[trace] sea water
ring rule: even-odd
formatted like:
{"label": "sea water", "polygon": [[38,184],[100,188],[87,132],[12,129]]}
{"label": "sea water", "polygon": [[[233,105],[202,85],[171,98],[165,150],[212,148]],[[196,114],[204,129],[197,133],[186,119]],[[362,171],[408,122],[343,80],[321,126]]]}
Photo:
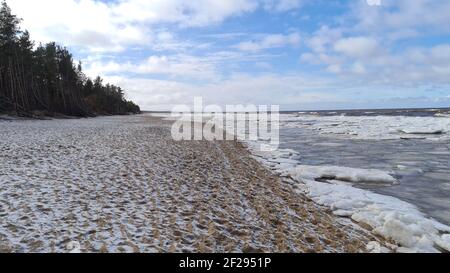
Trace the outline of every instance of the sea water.
{"label": "sea water", "polygon": [[393,110],[358,110],[346,111],[296,112],[284,113],[281,118],[280,141],[280,148],[296,150],[299,154],[299,164],[317,166],[335,166],[366,169],[375,169],[385,171],[393,175],[399,182],[398,184],[356,183],[354,187],[363,188],[376,193],[392,196],[415,205],[424,213],[445,224],[450,225],[450,109],[395,109]]}

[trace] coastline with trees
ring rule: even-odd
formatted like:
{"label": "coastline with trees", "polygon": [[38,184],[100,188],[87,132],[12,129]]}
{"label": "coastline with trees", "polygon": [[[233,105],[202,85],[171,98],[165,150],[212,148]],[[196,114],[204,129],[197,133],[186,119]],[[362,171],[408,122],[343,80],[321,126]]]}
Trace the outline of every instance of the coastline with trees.
{"label": "coastline with trees", "polygon": [[81,63],[75,64],[73,56],[68,49],[53,42],[36,46],[30,37],[30,33],[20,28],[21,19],[13,14],[6,2],[2,2],[0,9],[0,114],[27,117],[58,116],[63,115],[68,116],[87,117],[101,115],[112,115],[135,114],[140,113],[140,107],[125,97],[125,91],[120,87],[110,84],[105,84],[100,76],[92,80],[83,72]]}

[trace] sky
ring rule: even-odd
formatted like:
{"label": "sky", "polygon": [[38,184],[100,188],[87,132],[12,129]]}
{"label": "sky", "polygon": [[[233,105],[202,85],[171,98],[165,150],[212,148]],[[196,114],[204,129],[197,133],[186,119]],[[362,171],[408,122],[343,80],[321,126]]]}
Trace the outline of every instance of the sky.
{"label": "sky", "polygon": [[354,109],[416,107],[450,107],[450,0],[209,0],[7,0],[14,13],[23,19],[22,27],[30,31],[36,44],[55,41],[69,48],[76,59],[82,61],[85,72],[92,77],[100,75],[108,82],[117,84],[127,90],[127,97],[140,105],[143,110],[169,110],[177,104],[192,104],[195,96],[202,96],[205,104],[237,104],[280,105],[282,110]]}

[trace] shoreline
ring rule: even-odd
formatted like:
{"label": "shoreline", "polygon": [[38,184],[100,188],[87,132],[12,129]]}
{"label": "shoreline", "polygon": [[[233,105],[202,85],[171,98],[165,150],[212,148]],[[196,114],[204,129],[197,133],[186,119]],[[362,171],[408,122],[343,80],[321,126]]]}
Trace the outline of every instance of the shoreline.
{"label": "shoreline", "polygon": [[142,115],[146,114],[145,112],[137,113],[115,114],[116,115],[110,114],[96,114],[84,116],[72,116],[59,113],[55,112],[51,113],[49,112],[45,114],[36,114],[30,113],[30,116],[23,116],[16,114],[12,114],[4,113],[0,112],[0,121],[11,121],[34,120],[49,120],[68,119],[66,120],[73,119],[84,119],[100,117],[115,116],[123,116],[138,115]]}
{"label": "shoreline", "polygon": [[380,251],[386,242],[354,223],[345,223],[325,208],[317,205],[306,197],[298,194],[282,178],[271,173],[253,158],[241,143],[233,141],[197,141],[175,142],[170,138],[170,122],[145,115],[102,117],[92,119],[39,121],[8,122],[1,143],[1,164],[0,183],[2,189],[0,213],[1,252],[66,252],[66,242],[78,241],[85,252],[352,252],[369,252],[367,245],[376,246],[372,251]]}
{"label": "shoreline", "polygon": [[[347,219],[368,231],[375,236],[380,236],[389,248],[375,246],[375,252],[388,252],[411,253],[415,252],[430,253],[449,253],[449,238],[450,227],[423,213],[414,205],[391,196],[376,193],[366,189],[362,189],[337,181],[333,183],[315,180],[328,172],[353,171],[373,172],[379,170],[373,170],[344,168],[337,168],[333,166],[321,166],[291,165],[283,162],[284,156],[277,154],[272,157],[261,154],[252,147],[252,143],[247,143],[246,147],[255,159],[259,163],[272,173],[281,177],[286,182],[292,185],[295,192],[306,197],[321,207],[328,208],[333,215],[343,220]],[[311,170],[318,171],[314,176],[309,178]],[[367,249],[373,249],[373,245],[369,244]],[[381,172],[377,176],[386,174]],[[340,174],[347,178],[347,174]]]}
{"label": "shoreline", "polygon": [[318,166],[306,165],[301,165],[296,158],[300,154],[296,151],[288,149],[282,149],[275,152],[259,152],[258,147],[258,142],[246,142],[247,147],[258,162],[274,173],[291,180],[293,184],[297,186],[296,191],[300,194],[304,194],[316,203],[331,209],[333,214],[337,216],[350,219],[367,229],[391,242],[390,246],[394,252],[439,252],[448,253],[450,249],[450,227],[436,220],[419,209],[416,205],[387,194],[380,194],[367,189],[354,187],[352,183],[376,181],[378,183],[397,184],[397,180],[387,172],[376,169],[361,169],[322,165]]}
{"label": "shoreline", "polygon": [[[383,183],[387,185],[396,185],[400,182],[391,173],[377,169],[348,168],[331,165],[314,166],[302,165],[298,160],[302,153],[289,149],[277,149],[271,152],[261,152],[258,147],[266,142],[254,141],[241,141],[249,151],[252,157],[274,174],[290,180],[296,187],[295,191],[300,194],[305,195],[316,203],[329,209],[338,217],[350,219],[366,229],[390,241],[389,248],[396,252],[450,252],[450,227],[442,223],[420,210],[416,205],[398,198],[393,195],[376,193],[366,189],[361,189],[350,184],[353,183]],[[371,250],[373,246],[368,246]]]}

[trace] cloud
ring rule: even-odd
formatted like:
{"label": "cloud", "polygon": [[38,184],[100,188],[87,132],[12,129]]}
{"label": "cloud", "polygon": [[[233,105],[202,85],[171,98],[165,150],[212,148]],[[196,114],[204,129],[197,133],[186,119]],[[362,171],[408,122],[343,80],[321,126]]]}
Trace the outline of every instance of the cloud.
{"label": "cloud", "polygon": [[303,4],[304,0],[264,0],[263,3],[265,9],[267,10],[279,12],[283,12],[292,10],[300,8]]}
{"label": "cloud", "polygon": [[442,45],[439,45],[434,47],[430,50],[432,58],[437,61],[439,61],[439,60],[445,63],[449,63],[450,61],[450,44],[446,44]]}
{"label": "cloud", "polygon": [[[115,52],[122,51],[131,46],[148,46],[162,41],[166,37],[159,37],[155,30],[156,26],[167,25],[175,25],[179,28],[196,27],[205,27],[222,23],[229,18],[252,12],[260,8],[281,12],[301,7],[302,0],[232,0],[222,1],[200,0],[191,1],[179,0],[124,0],[108,2],[96,0],[61,0],[56,3],[54,0],[42,0],[38,1],[22,0],[7,0],[12,9],[24,19],[23,26],[32,33],[34,39],[41,43],[55,40],[66,45],[83,47],[91,51],[102,52],[110,51]],[[181,44],[166,43],[159,48],[178,48]],[[169,39],[171,34],[167,32]]]}
{"label": "cloud", "polygon": [[333,65],[329,65],[326,69],[326,71],[331,72],[329,73],[340,74],[344,71],[343,70],[340,64],[331,64]]}
{"label": "cloud", "polygon": [[[382,0],[381,5],[369,6],[366,1],[359,1],[350,5],[350,11],[336,20],[337,24],[332,27],[324,25],[306,39],[305,43],[309,48],[309,52],[302,53],[299,59],[302,63],[321,67],[328,73],[339,76],[355,86],[360,86],[363,91],[366,85],[377,85],[387,89],[396,86],[408,86],[412,88],[422,85],[435,84],[442,86],[450,83],[450,49],[448,43],[434,44],[439,42],[432,37],[450,32],[450,16],[443,16],[450,11],[450,4],[446,1],[421,0],[417,1],[395,0]],[[430,42],[430,45],[420,45],[416,43],[417,39]],[[412,38],[416,40],[400,44],[401,40]]]}
{"label": "cloud", "polygon": [[253,0],[234,0],[220,1],[198,0],[194,1],[174,0],[154,0],[150,1],[142,0],[124,0],[113,6],[112,11],[118,17],[117,20],[123,23],[137,22],[156,23],[175,23],[184,26],[204,26],[221,22],[229,17],[239,15],[243,13],[253,11],[258,7],[258,3]]}
{"label": "cloud", "polygon": [[327,80],[305,75],[290,75],[268,74],[257,76],[242,74],[237,74],[228,78],[216,82],[195,84],[182,82],[174,80],[160,80],[141,78],[133,78],[116,76],[110,77],[106,77],[106,80],[121,85],[128,91],[129,97],[141,105],[143,109],[158,110],[166,110],[170,109],[177,104],[191,104],[195,96],[202,96],[206,104],[216,104],[220,105],[233,104],[261,104],[265,105],[269,104],[292,105],[298,107],[303,104],[309,104],[319,102],[328,102],[340,100],[333,94],[323,92],[324,85],[331,88],[331,84]]}
{"label": "cloud", "polygon": [[127,62],[123,63],[119,63],[115,61],[103,62],[101,61],[87,62],[86,73],[92,77],[99,75],[114,75],[126,73],[131,74],[140,74],[149,76],[154,75],[165,75],[169,77],[176,77],[182,79],[201,79],[205,80],[209,79],[213,79],[217,76],[215,64],[201,58],[187,55],[172,55],[168,56],[164,55],[159,56],[154,55],[147,58],[145,61],[136,63]]}
{"label": "cloud", "polygon": [[292,33],[287,35],[279,34],[269,34],[265,36],[261,39],[257,41],[250,41],[242,42],[234,47],[242,51],[248,51],[255,52],[268,49],[285,47],[286,46],[298,46],[301,39],[299,33]]}
{"label": "cloud", "polygon": [[158,39],[153,26],[157,24],[176,24],[180,27],[199,27],[220,23],[230,17],[255,10],[258,6],[258,2],[251,0],[237,0],[217,1],[199,0],[195,1],[173,0],[125,0],[105,3],[100,1],[88,0],[42,0],[38,1],[22,0],[9,0],[8,3],[17,14],[24,19],[23,26],[31,32],[34,39],[41,43],[55,40],[66,45],[83,47],[93,51],[120,51],[133,45],[145,46]]}
{"label": "cloud", "polygon": [[360,62],[356,62],[351,66],[351,70],[354,74],[358,74],[361,75],[366,73],[367,72],[364,64]]}
{"label": "cloud", "polygon": [[[431,32],[437,34],[446,34],[450,33],[450,6],[450,1],[422,0],[412,1],[408,0],[383,0],[380,6],[373,6],[367,5],[366,1],[360,1],[359,4],[353,5],[353,15],[357,20],[356,28],[363,30],[387,34],[401,32],[405,34],[408,32],[413,35],[426,35]],[[415,33],[414,29],[420,29],[421,31]],[[400,38],[405,38],[405,35],[400,35]]]}
{"label": "cloud", "polygon": [[335,51],[339,52],[351,57],[362,58],[367,58],[372,57],[379,52],[378,42],[374,39],[369,37],[352,37],[350,38],[340,39],[335,43],[334,48]]}
{"label": "cloud", "polygon": [[300,61],[303,63],[316,65],[325,64],[336,64],[344,62],[340,56],[338,56],[326,53],[313,53],[307,52],[309,53],[303,53],[300,58]]}
{"label": "cloud", "polygon": [[371,6],[381,6],[382,2],[381,0],[366,0],[367,4]]}
{"label": "cloud", "polygon": [[26,0],[10,0],[8,3],[16,14],[23,18],[23,27],[31,32],[33,38],[39,42],[57,41],[66,45],[75,46],[81,46],[93,51],[119,51],[128,46],[137,44],[142,45],[148,43],[150,36],[145,29],[140,26],[131,24],[119,24],[116,19],[113,9],[110,5],[99,1],[87,0],[61,0],[57,1],[49,0],[32,1]]}
{"label": "cloud", "polygon": [[[392,107],[393,108],[405,106],[410,107],[422,107],[424,102],[433,107],[448,105],[450,97],[444,97],[436,99],[412,95],[409,89],[390,88],[382,91],[383,96],[370,99],[355,96],[355,91],[360,91],[353,83],[346,81],[338,81],[328,78],[318,77],[308,74],[292,74],[288,75],[276,74],[265,74],[257,76],[242,74],[235,74],[229,78],[211,83],[188,83],[175,80],[160,80],[141,78],[134,78],[115,76],[106,78],[107,81],[118,84],[126,89],[129,97],[141,105],[142,109],[155,111],[160,110],[166,111],[178,104],[192,105],[195,96],[202,96],[205,104],[216,104],[222,106],[232,104],[281,105],[284,110],[310,109],[314,110],[325,109],[344,109],[369,107],[374,108]],[[379,88],[371,86],[368,90],[375,92]]]}
{"label": "cloud", "polygon": [[334,44],[336,40],[340,39],[341,38],[343,34],[343,30],[338,28],[331,28],[325,25],[320,27],[320,29],[315,32],[306,42],[309,47],[315,52],[323,52],[328,50],[330,46]]}
{"label": "cloud", "polygon": [[[302,55],[301,61],[312,63],[318,65],[324,65],[327,72],[339,75],[345,78],[348,82],[352,82],[356,86],[362,86],[370,84],[383,85],[390,87],[397,86],[405,86],[416,87],[420,85],[434,84],[445,85],[450,84],[450,44],[442,44],[430,48],[420,47],[406,49],[401,52],[396,52],[374,51],[372,45],[368,46],[365,42],[356,42],[360,46],[354,47],[350,47],[355,43],[346,41],[338,45],[340,56],[327,55],[323,53],[316,54],[310,53]],[[373,52],[377,52],[375,56]]]}

